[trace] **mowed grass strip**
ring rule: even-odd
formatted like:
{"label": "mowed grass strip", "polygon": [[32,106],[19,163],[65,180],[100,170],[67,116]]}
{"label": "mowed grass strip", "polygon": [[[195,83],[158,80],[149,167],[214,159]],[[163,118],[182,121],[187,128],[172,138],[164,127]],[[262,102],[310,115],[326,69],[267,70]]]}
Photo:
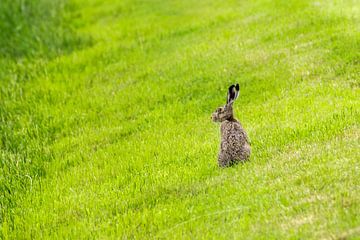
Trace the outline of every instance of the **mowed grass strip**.
{"label": "mowed grass strip", "polygon": [[[2,55],[0,71],[1,81],[1,234],[1,238],[208,238],[221,239],[238,238],[356,238],[359,234],[359,170],[360,100],[359,81],[360,37],[359,24],[360,8],[356,1],[259,1],[255,3],[248,1],[90,1],[74,0],[67,2],[58,1],[56,20],[42,29],[32,30],[51,39],[58,28],[72,35],[61,35],[51,48],[35,48],[34,52],[8,44],[9,50]],[[227,86],[238,81],[241,88],[239,98],[235,104],[235,114],[249,133],[253,152],[250,162],[226,169],[219,169],[216,162],[219,140],[219,126],[210,121],[210,113],[225,102]],[[42,0],[35,20],[43,22],[48,8],[47,1]],[[29,39],[29,46],[45,46],[48,42],[31,42],[27,31],[18,36]],[[56,22],[71,24],[69,28]]]}

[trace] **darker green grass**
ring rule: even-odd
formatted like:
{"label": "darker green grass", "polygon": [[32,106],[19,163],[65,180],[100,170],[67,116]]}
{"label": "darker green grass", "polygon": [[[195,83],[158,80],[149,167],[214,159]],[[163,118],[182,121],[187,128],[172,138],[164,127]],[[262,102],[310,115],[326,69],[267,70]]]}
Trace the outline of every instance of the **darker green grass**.
{"label": "darker green grass", "polygon": [[79,36],[75,34],[73,21],[76,16],[72,13],[71,9],[75,7],[73,4],[69,4],[68,1],[58,0],[51,1],[45,0],[26,1],[20,0],[11,1],[9,0],[4,0],[0,7],[0,56],[10,58],[17,59],[27,57],[53,57],[60,54],[69,53],[75,49],[87,46],[92,43],[89,38]]}

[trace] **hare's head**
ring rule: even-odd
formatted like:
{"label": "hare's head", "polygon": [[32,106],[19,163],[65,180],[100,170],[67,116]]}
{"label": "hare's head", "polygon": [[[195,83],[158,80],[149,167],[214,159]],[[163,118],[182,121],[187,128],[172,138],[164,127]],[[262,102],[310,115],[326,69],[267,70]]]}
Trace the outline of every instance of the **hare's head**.
{"label": "hare's head", "polygon": [[225,106],[221,107],[218,108],[212,115],[212,120],[215,122],[221,122],[227,120],[231,120],[234,118],[233,115],[233,109],[232,107],[233,103],[237,97],[238,97],[240,88],[239,89],[239,84],[236,84],[236,87],[235,85],[231,85],[229,88],[227,98],[227,102]]}

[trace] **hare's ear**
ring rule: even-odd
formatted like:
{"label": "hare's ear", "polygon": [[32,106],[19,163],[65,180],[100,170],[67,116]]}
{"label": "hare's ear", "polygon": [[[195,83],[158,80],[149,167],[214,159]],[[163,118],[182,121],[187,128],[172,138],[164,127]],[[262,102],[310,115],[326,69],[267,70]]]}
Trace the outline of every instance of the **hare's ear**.
{"label": "hare's ear", "polygon": [[239,94],[239,90],[240,90],[239,84],[236,84],[236,86],[234,85],[232,85],[229,87],[227,100],[227,104],[231,104],[235,101]]}

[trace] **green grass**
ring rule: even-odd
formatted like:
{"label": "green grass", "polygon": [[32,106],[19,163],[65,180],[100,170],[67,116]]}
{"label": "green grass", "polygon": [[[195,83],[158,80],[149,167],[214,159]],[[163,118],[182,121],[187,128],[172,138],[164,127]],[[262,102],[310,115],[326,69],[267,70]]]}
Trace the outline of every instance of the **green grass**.
{"label": "green grass", "polygon": [[[0,238],[5,239],[107,239],[147,238],[186,239],[357,239],[360,234],[360,168],[360,6],[358,1],[262,1],[128,0],[119,1],[81,0],[58,0],[14,1],[6,0],[0,4]],[[249,134],[252,146],[251,162],[220,170],[216,163],[219,144],[219,126],[209,120],[211,113],[226,100],[226,88],[235,81],[241,85],[240,96],[234,106],[235,114]]]}

